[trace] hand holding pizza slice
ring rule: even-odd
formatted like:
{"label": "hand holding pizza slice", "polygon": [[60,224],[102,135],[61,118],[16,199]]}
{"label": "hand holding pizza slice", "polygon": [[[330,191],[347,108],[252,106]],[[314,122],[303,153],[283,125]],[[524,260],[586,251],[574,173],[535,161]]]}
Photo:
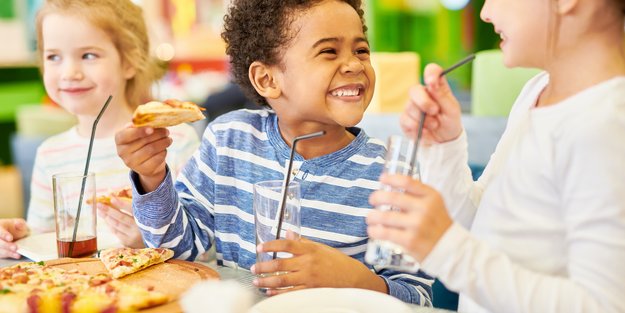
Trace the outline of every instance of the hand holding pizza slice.
{"label": "hand holding pizza slice", "polygon": [[162,128],[195,121],[200,120],[205,118],[202,112],[203,108],[192,102],[175,100],[176,99],[169,99],[162,102],[158,101],[152,101],[142,105],[138,106],[133,115],[132,121],[134,126],[139,127],[145,127]]}

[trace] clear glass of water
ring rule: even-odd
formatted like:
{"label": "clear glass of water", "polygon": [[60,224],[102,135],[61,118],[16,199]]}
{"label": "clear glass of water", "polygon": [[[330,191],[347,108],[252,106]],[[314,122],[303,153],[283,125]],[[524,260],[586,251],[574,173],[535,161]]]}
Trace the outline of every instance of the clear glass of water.
{"label": "clear glass of water", "polygon": [[[365,261],[370,264],[379,268],[386,268],[409,272],[415,272],[419,269],[420,265],[415,259],[404,252],[402,247],[390,241],[370,239],[367,246],[367,250],[365,256]],[[410,163],[416,148],[413,141],[408,138],[400,136],[392,136],[388,138],[387,147],[387,151],[385,159],[384,173],[405,175],[420,179],[420,174],[418,162],[414,161],[415,167],[414,171]],[[395,210],[400,210],[389,205],[382,205],[375,208],[384,211]],[[403,190],[398,190],[386,185],[382,185],[382,190],[403,192]]]}
{"label": "clear glass of water", "polygon": [[[254,184],[254,191],[253,206],[255,221],[256,242],[257,246],[264,243],[278,239],[289,239],[298,240],[301,235],[300,206],[300,186],[298,182],[290,182],[286,192],[286,203],[284,207],[284,213],[280,224],[280,204],[283,194],[282,185],[282,181],[275,180],[273,181],[264,181]],[[268,261],[278,258],[289,258],[293,256],[289,253],[284,252],[272,253],[256,253],[256,263]],[[266,277],[286,274],[286,272],[274,272],[272,273],[264,273],[257,275],[260,277]],[[289,287],[279,288],[284,289]]]}

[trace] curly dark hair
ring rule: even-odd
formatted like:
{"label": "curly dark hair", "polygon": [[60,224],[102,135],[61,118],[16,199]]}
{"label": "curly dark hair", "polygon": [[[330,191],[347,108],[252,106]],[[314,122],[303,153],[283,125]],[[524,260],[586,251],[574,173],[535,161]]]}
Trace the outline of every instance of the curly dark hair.
{"label": "curly dark hair", "polygon": [[[227,14],[224,18],[224,30],[221,35],[227,45],[226,52],[230,57],[231,70],[235,81],[241,88],[247,97],[259,105],[269,107],[266,99],[257,93],[250,81],[248,75],[249,67],[253,62],[258,61],[270,66],[280,64],[282,55],[281,54],[296,34],[289,29],[295,18],[294,13],[308,9],[324,0],[234,0],[228,10]],[[363,33],[367,30],[364,21],[364,13],[361,0],[342,0],[356,10],[363,24]]]}

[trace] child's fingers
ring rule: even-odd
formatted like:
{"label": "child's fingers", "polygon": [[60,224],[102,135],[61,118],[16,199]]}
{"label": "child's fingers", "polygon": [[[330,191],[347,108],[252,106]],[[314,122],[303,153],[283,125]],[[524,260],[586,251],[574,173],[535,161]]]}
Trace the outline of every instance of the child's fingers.
{"label": "child's fingers", "polygon": [[0,227],[0,258],[10,258],[19,259],[21,256],[17,252],[17,245],[12,242],[14,238],[11,233],[4,229]]}
{"label": "child's fingers", "polygon": [[296,286],[288,288],[275,289],[267,290],[266,294],[268,295],[266,296],[273,296],[285,293],[308,288],[307,286],[301,285],[300,286]]}
{"label": "child's fingers", "polygon": [[172,139],[168,137],[168,133],[167,129],[159,129],[152,134],[143,136],[131,142],[126,143],[117,145],[118,153],[121,155],[126,155],[135,153],[142,150],[154,148],[154,143],[167,139],[170,140]]}
{"label": "child's fingers", "polygon": [[379,190],[372,193],[369,198],[370,205],[377,207],[384,206],[390,206],[399,210],[406,212],[418,211],[422,211],[426,207],[425,202],[425,198],[421,196],[417,196],[404,192]]}
{"label": "child's fingers", "polygon": [[441,75],[443,71],[443,69],[440,65],[432,63],[431,63],[427,65],[426,66],[424,70],[424,81],[425,85],[431,88],[435,88],[436,89],[442,87],[441,84],[442,83],[441,79]]}
{"label": "child's fingers", "polygon": [[3,227],[0,227],[0,239],[1,241],[12,242],[13,240],[13,235],[7,230]]}
{"label": "child's fingers", "polygon": [[397,174],[389,174],[383,173],[380,177],[380,182],[385,185],[393,187],[393,188],[403,190],[407,193],[417,196],[424,196],[433,191],[433,189],[428,186],[424,184],[419,180],[413,178],[409,176]]}
{"label": "child's fingers", "polygon": [[165,150],[157,154],[153,155],[149,158],[143,161],[140,165],[141,168],[144,169],[141,173],[141,175],[145,175],[152,176],[157,174],[165,170],[167,151]]}
{"label": "child's fingers", "polygon": [[253,265],[249,270],[256,275],[264,273],[271,273],[281,271],[291,271],[296,268],[296,265],[292,263],[296,262],[294,258],[287,258],[281,259],[277,258],[277,259],[257,263]]}
{"label": "child's fingers", "polygon": [[[128,233],[135,224],[133,219],[127,215],[113,209],[108,210],[107,214],[102,216],[106,223],[112,228],[122,233]],[[128,220],[131,219],[131,221]]]}
{"label": "child's fingers", "polygon": [[112,206],[121,212],[127,215],[132,216],[133,216],[132,206],[131,202],[125,200],[121,200],[120,198],[115,196],[111,196],[111,202]]}
{"label": "child's fingers", "polygon": [[409,234],[403,229],[388,227],[378,224],[372,224],[367,229],[368,236],[372,239],[382,240],[389,241],[399,244],[401,246],[405,246],[407,242],[406,238]]}
{"label": "child's fingers", "polygon": [[20,218],[18,218],[13,220],[13,235],[14,239],[19,239],[24,237],[28,235],[29,233],[29,229],[27,225],[25,220]]}
{"label": "child's fingers", "polygon": [[127,156],[126,164],[132,169],[137,169],[142,167],[149,166],[146,168],[152,168],[147,164],[153,164],[150,166],[155,166],[153,159],[162,156],[164,153],[166,156],[166,150],[171,144],[171,138],[166,137],[153,142],[145,146],[140,149],[133,152],[128,155]]}
{"label": "child's fingers", "polygon": [[409,103],[406,109],[406,113],[415,121],[420,122],[422,112],[425,112],[430,115],[434,115],[438,113],[439,107],[437,103],[432,98],[424,86],[416,85],[411,88],[409,94]]}
{"label": "child's fingers", "polygon": [[144,137],[153,134],[154,130],[148,127],[141,128],[127,127],[117,132],[115,136],[115,140],[116,144],[121,145],[125,145],[133,142]]}
{"label": "child's fingers", "polygon": [[457,109],[458,103],[452,92],[447,80],[445,76],[440,77],[443,70],[438,64],[430,64],[426,66],[424,73],[424,80],[426,84],[426,90],[433,100],[440,105],[440,110],[443,112],[452,111]]}
{"label": "child's fingers", "polygon": [[[7,248],[2,245],[1,242],[3,241],[0,241],[0,258],[7,258],[20,259],[21,257],[21,255],[20,254],[16,252],[16,247],[15,249],[11,248]],[[14,245],[13,245],[13,246],[17,247]]]}
{"label": "child's fingers", "polygon": [[409,228],[413,228],[419,225],[419,218],[413,214],[407,214],[406,212],[398,211],[390,211],[372,210],[367,216],[366,221],[368,225],[382,225],[386,227],[398,228],[403,229]]}
{"label": "child's fingers", "polygon": [[288,273],[280,275],[271,276],[263,278],[258,278],[254,280],[254,283],[257,287],[274,289],[279,288],[291,287],[297,284],[302,280],[299,276],[303,276],[298,272],[288,272]]}
{"label": "child's fingers", "polygon": [[285,252],[290,253],[294,255],[299,255],[307,253],[310,250],[306,247],[309,243],[296,240],[286,240],[275,240],[267,242],[257,246],[257,252]]}

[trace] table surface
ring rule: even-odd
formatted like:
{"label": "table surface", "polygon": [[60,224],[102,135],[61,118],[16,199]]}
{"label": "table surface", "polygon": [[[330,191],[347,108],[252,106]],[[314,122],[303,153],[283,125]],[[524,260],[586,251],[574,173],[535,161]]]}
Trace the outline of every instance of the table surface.
{"label": "table surface", "polygon": [[[254,300],[256,303],[261,301],[266,298],[266,295],[258,290],[252,283],[254,276],[252,273],[244,269],[228,268],[230,267],[219,266],[214,262],[198,262],[198,263],[209,266],[218,272],[222,280],[233,280],[238,282],[243,286],[253,292],[254,296]],[[415,313],[449,313],[450,311],[439,309],[422,307],[411,305],[411,307]],[[28,262],[32,261],[26,258],[19,259],[21,260],[7,259],[0,259],[0,268],[14,265],[21,262]]]}

